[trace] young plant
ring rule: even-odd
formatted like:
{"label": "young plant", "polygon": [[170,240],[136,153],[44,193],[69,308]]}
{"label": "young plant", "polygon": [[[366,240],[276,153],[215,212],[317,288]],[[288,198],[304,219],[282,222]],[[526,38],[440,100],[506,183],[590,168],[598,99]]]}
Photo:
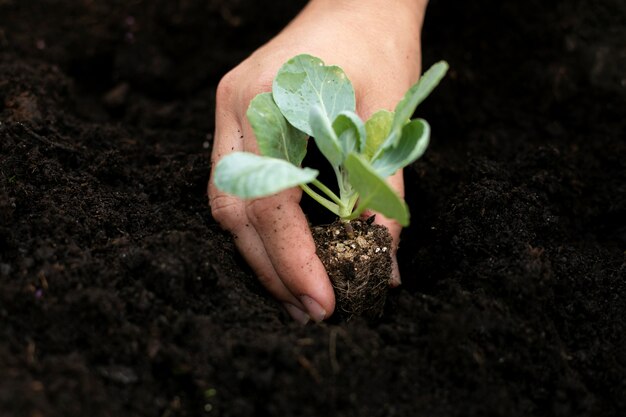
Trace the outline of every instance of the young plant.
{"label": "young plant", "polygon": [[[245,199],[268,196],[298,185],[311,197],[346,222],[358,217],[368,208],[396,220],[405,227],[409,222],[409,211],[405,203],[389,185],[386,178],[419,158],[428,146],[430,131],[428,123],[422,119],[409,120],[417,106],[429,95],[446,73],[448,65],[442,61],[432,66],[408,91],[393,111],[381,110],[375,113],[365,122],[355,113],[356,106],[353,86],[342,69],[337,66],[327,66],[318,58],[308,55],[299,55],[284,63],[273,82],[272,92],[259,94],[251,102],[246,114],[257,138],[260,155],[243,152],[233,152],[220,160],[214,174],[214,183],[221,190]],[[307,137],[313,137],[316,145],[330,164],[337,178],[338,194],[316,179],[318,170],[300,167],[306,153]]]}

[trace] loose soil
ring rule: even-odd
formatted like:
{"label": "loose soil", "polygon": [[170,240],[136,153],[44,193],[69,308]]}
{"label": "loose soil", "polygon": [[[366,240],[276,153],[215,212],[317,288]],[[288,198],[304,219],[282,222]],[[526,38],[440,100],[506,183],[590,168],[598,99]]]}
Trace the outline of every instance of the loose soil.
{"label": "loose soil", "polygon": [[269,298],[210,214],[205,193],[212,139],[215,88],[221,75],[270,37],[295,14],[305,1],[196,0],[106,1],[0,0],[0,415],[9,417],[138,416],[626,416],[626,77],[626,5],[622,0],[488,1],[431,1],[424,31],[424,68],[442,57],[451,63],[450,75],[418,111],[433,127],[432,145],[424,157],[406,170],[407,199],[412,211],[412,225],[404,231],[399,260],[404,286],[390,291],[382,319],[298,326]]}

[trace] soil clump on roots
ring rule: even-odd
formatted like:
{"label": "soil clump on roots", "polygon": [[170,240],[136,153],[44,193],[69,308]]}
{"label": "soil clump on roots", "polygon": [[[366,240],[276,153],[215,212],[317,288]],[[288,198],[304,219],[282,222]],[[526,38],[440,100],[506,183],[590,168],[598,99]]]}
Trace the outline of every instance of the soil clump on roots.
{"label": "soil clump on roots", "polygon": [[376,319],[382,315],[392,271],[391,250],[392,239],[386,228],[371,223],[372,218],[367,221],[356,220],[350,221],[350,233],[346,228],[346,224],[338,220],[328,226],[316,226],[312,228],[313,237],[316,243],[318,255],[325,267],[332,282],[336,297],[336,313],[339,318],[349,320],[354,316],[360,316],[370,319]]}

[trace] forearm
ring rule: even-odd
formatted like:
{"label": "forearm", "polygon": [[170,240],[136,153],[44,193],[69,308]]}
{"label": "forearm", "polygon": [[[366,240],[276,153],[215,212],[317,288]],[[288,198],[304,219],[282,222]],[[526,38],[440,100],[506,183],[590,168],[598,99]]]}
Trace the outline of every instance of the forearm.
{"label": "forearm", "polygon": [[428,0],[310,0],[305,8],[310,10],[334,8],[335,9],[342,9],[361,16],[370,16],[380,21],[388,17],[394,19],[400,19],[400,24],[404,21],[416,22],[421,27],[428,2]]}
{"label": "forearm", "polygon": [[317,37],[334,37],[333,42],[350,42],[355,45],[358,38],[367,39],[383,51],[390,50],[417,51],[416,57],[419,58],[421,31],[428,0],[310,0],[306,6],[286,28],[278,35],[284,43],[289,43],[293,39],[308,37],[311,33],[303,33],[319,26],[320,22],[334,22],[333,30],[315,31]]}
{"label": "forearm", "polygon": [[362,8],[373,8],[377,10],[400,8],[404,8],[414,12],[423,12],[427,6],[428,0],[309,0],[308,5],[316,4],[320,4],[324,6],[335,5],[341,5],[356,10]]}

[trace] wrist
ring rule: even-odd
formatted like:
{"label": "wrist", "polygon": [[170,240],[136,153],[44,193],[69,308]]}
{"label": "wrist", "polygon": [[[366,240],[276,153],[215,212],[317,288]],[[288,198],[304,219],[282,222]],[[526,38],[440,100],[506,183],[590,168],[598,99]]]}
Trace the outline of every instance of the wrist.
{"label": "wrist", "polygon": [[310,0],[306,6],[284,30],[290,34],[297,33],[300,29],[306,31],[317,27],[333,28],[335,33],[341,31],[345,33],[352,30],[362,40],[367,41],[367,39],[385,41],[392,44],[400,49],[413,49],[416,45],[419,50],[422,26],[428,0]]}
{"label": "wrist", "polygon": [[349,12],[359,14],[369,14],[375,16],[388,15],[403,16],[413,20],[418,20],[420,28],[423,20],[428,2],[428,0],[327,0],[310,0],[305,9],[317,8],[328,9],[343,9]]}

